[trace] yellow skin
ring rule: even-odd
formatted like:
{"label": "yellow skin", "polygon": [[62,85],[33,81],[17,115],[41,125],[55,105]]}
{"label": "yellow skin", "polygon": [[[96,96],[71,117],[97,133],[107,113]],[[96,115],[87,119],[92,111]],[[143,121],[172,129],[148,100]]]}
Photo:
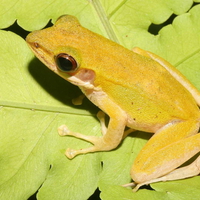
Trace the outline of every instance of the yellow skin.
{"label": "yellow skin", "polygon": [[[139,130],[147,132],[155,133],[141,151],[135,160],[131,169],[131,177],[137,185],[135,191],[142,185],[160,181],[175,180],[193,176],[199,174],[200,157],[190,165],[183,168],[175,169],[200,151],[200,136],[198,132],[200,120],[200,114],[198,106],[200,105],[200,93],[184,76],[166,61],[152,53],[136,48],[131,51],[99,35],[88,30],[81,26],[75,17],[66,15],[59,18],[54,26],[46,29],[32,32],[27,37],[27,42],[37,57],[50,69],[68,81],[78,86],[87,97],[91,101],[110,117],[108,128],[102,121],[102,137],[88,136],[72,132],[63,124],[59,129],[59,135],[70,135],[90,142],[94,145],[88,148],[79,150],[67,149],[66,156],[71,159],[77,155],[91,152],[102,151],[108,151],[116,148],[125,136],[133,130]],[[132,130],[124,131],[126,126]]]}

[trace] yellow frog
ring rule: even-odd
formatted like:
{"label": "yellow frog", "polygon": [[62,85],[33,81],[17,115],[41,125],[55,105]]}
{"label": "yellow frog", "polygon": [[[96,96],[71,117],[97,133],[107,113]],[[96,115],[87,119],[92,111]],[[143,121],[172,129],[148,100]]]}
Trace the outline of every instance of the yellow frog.
{"label": "yellow frog", "polygon": [[[46,66],[57,74],[73,84],[78,86],[89,100],[97,106],[110,117],[109,123],[107,128],[102,123],[102,137],[88,136],[68,130],[66,126],[62,125],[59,129],[60,135],[69,135],[91,142],[93,146],[79,150],[67,149],[66,156],[71,159],[77,155],[82,154],[99,151],[108,151],[116,148],[125,136],[133,130],[138,130],[153,133],[154,134],[141,151],[135,160],[131,169],[131,177],[137,185],[135,191],[142,185],[160,181],[181,179],[199,174],[200,162],[200,158],[198,158],[189,166],[177,168],[200,151],[200,136],[198,132],[200,120],[200,114],[198,106],[200,105],[200,93],[182,74],[166,61],[153,53],[136,48],[131,51],[81,26],[77,19],[72,16],[66,15],[60,17],[52,27],[30,33],[27,37],[27,42],[34,53]],[[125,127],[129,127],[131,130],[125,131]]]}

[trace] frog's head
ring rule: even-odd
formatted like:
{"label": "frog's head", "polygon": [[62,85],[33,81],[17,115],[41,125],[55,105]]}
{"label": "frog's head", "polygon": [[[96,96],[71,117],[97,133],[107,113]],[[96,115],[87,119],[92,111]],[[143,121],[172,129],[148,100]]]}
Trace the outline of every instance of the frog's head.
{"label": "frog's head", "polygon": [[[90,66],[88,56],[89,58],[88,52],[94,52],[88,49],[94,48],[90,40],[92,35],[96,35],[85,28],[83,28],[75,17],[68,15],[63,16],[59,17],[54,26],[41,30],[34,31],[27,36],[26,40],[29,46],[34,53],[38,58],[42,62],[50,69],[56,73],[60,76],[76,85],[83,85],[83,82],[93,82],[95,75],[94,71],[88,67]],[[86,52],[84,49],[87,49],[87,56],[85,56]],[[90,37],[87,36],[90,34]],[[79,82],[81,79],[81,83]]]}
{"label": "frog's head", "polygon": [[[128,58],[132,57],[132,52],[127,50],[121,46],[81,26],[79,22],[75,17],[68,15],[64,15],[59,18],[53,26],[42,30],[34,31],[27,36],[26,40],[28,44],[36,56],[50,69],[65,79],[78,86],[88,84],[93,84],[95,78],[97,85],[103,80],[102,76],[111,76],[103,79],[112,79],[113,70],[113,66],[115,66],[115,72],[121,77],[121,71],[122,67],[126,72],[125,66],[129,66],[129,62]],[[115,78],[118,80],[118,77]]]}

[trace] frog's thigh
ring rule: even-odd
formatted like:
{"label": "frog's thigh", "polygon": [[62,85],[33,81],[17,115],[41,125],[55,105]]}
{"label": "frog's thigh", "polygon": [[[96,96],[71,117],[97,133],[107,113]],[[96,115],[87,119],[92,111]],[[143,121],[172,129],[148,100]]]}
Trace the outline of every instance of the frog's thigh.
{"label": "frog's thigh", "polygon": [[[142,183],[138,184],[137,185],[133,190],[133,191],[137,191],[141,186],[146,185],[152,183],[164,181],[180,180],[181,179],[197,176],[199,173],[200,175],[200,156],[198,156],[198,158],[193,162],[189,165],[184,167],[179,168],[166,175],[159,178],[156,178]],[[135,187],[135,184],[134,185]]]}
{"label": "frog's thigh", "polygon": [[60,126],[58,130],[60,135],[65,136],[63,135],[68,135],[73,136],[77,138],[79,138],[89,142],[93,144],[93,146],[88,148],[76,150],[72,149],[67,149],[66,154],[67,158],[72,158],[79,154],[83,154],[91,152],[102,151],[106,151],[111,150],[117,147],[121,141],[123,137],[127,119],[126,115],[121,109],[116,106],[116,108],[113,104],[113,109],[112,109],[112,104],[109,104],[111,110],[113,111],[109,113],[110,119],[107,129],[103,129],[107,132],[105,133],[104,133],[102,137],[94,136],[90,136],[84,135],[80,133],[76,133],[71,131],[64,125]]}
{"label": "frog's thigh", "polygon": [[175,124],[169,125],[151,138],[144,147],[134,162],[131,172],[132,179],[137,183],[141,183],[141,185],[147,183],[156,182],[152,180],[167,174],[175,169],[186,161],[200,151],[200,134],[194,134],[198,132],[199,125],[196,121],[188,121]]}
{"label": "frog's thigh", "polygon": [[[200,156],[198,156],[198,158],[189,165],[184,167],[179,168],[164,176],[154,180],[154,182],[163,181],[175,180],[182,179],[195,176],[199,174],[200,174]],[[195,135],[193,139],[196,139]],[[196,136],[199,137],[199,136],[200,135]]]}

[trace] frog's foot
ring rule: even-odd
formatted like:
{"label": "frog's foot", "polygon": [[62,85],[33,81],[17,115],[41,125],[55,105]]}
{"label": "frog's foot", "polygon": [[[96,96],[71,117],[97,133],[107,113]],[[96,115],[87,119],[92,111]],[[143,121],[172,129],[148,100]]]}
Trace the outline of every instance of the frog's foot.
{"label": "frog's foot", "polygon": [[94,148],[94,146],[84,149],[81,149],[77,150],[68,148],[65,153],[65,155],[68,157],[66,158],[72,159],[76,156],[80,154],[82,154],[95,151]]}
{"label": "frog's foot", "polygon": [[[88,136],[78,133],[70,131],[66,125],[63,125],[58,128],[58,132],[60,136],[74,136],[74,137],[82,139],[87,141],[95,145],[96,141],[98,141],[98,138],[100,137],[94,136]],[[84,149],[76,150],[67,148],[66,153],[65,153],[67,157],[71,159],[75,157],[76,155],[81,154],[82,154],[95,151],[95,149],[93,145],[92,147],[91,147]]]}
{"label": "frog's foot", "polygon": [[132,187],[132,188],[136,186],[137,184],[133,182],[130,183],[122,185],[122,187]]}
{"label": "frog's foot", "polygon": [[122,187],[130,187],[134,189],[131,191],[136,192],[141,186],[145,185],[150,184],[149,182],[145,182],[145,183],[138,184],[134,182],[133,182],[126,184],[122,185]]}
{"label": "frog's foot", "polygon": [[82,139],[89,142],[93,144],[95,144],[98,139],[99,141],[99,137],[95,136],[89,136],[74,132],[70,131],[66,125],[62,125],[58,128],[58,132],[60,136],[74,136],[74,137]]}
{"label": "frog's foot", "polygon": [[122,185],[122,187],[130,187],[134,189],[131,191],[136,192],[141,186],[150,184],[152,182],[145,182],[140,184],[134,183],[136,182],[132,182],[127,184]]}
{"label": "frog's foot", "polygon": [[72,103],[75,105],[82,105],[83,100],[85,97],[84,93],[83,95],[82,93],[79,97],[72,99]]}

